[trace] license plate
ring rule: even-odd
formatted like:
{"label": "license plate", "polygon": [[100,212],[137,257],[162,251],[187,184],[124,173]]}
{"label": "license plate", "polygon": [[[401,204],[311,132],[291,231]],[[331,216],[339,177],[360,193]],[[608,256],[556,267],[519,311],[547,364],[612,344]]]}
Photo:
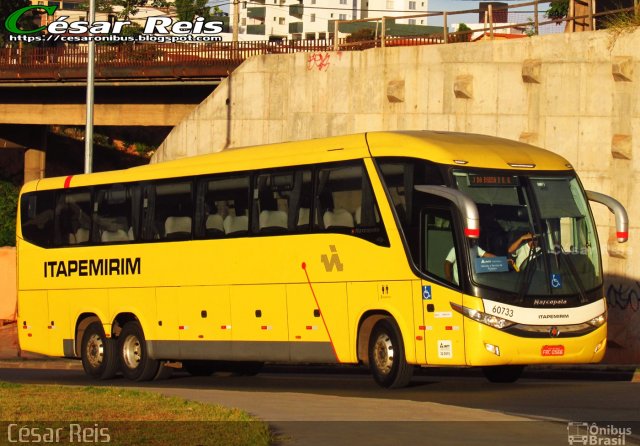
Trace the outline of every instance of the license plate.
{"label": "license plate", "polygon": [[563,356],[565,352],[564,346],[562,345],[547,345],[542,347],[541,354],[543,356]]}

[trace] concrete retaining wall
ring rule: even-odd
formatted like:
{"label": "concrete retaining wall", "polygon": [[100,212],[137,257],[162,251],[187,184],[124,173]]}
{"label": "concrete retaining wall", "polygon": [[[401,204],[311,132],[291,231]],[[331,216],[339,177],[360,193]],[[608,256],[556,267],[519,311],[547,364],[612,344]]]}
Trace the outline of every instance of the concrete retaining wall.
{"label": "concrete retaining wall", "polygon": [[15,321],[16,303],[16,252],[15,248],[9,247],[0,248],[0,320]]}
{"label": "concrete retaining wall", "polygon": [[640,362],[640,233],[639,229],[640,209],[637,203],[640,160],[640,30],[615,37],[604,31],[554,35],[517,40],[368,50],[363,52],[334,52],[260,56],[246,61],[170,134],[153,158],[154,162],[222,150],[226,148],[384,129],[422,129],[460,131],[494,135],[527,142],[550,149],[566,157],[576,167],[586,188],[614,195],[626,206],[631,218],[631,238],[629,243],[619,246],[615,241],[612,215],[602,206],[594,205],[607,277],[606,293],[609,299],[611,328],[609,360]]}

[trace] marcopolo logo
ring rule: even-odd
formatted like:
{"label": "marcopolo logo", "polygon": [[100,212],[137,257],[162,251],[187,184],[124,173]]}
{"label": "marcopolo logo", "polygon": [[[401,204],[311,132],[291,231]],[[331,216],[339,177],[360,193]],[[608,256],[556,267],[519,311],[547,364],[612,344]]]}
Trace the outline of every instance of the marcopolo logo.
{"label": "marcopolo logo", "polygon": [[[72,21],[68,22],[69,16],[60,16],[47,25],[27,30],[21,28],[18,23],[23,16],[31,11],[43,11],[49,16],[53,16],[59,6],[31,5],[15,11],[6,18],[4,25],[7,30],[12,33],[11,40],[17,41],[21,40],[26,41],[50,40],[68,42],[77,42],[93,40],[129,41],[156,41],[160,42],[171,41],[218,41],[222,39],[218,34],[223,31],[222,22],[218,21],[207,21],[202,17],[195,18],[192,22],[186,21],[175,21],[169,17],[160,16],[147,18],[142,29],[142,35],[135,39],[130,36],[120,36],[125,26],[132,24],[130,20],[100,21],[89,22],[85,20]],[[44,39],[34,36],[45,31],[48,36]]]}

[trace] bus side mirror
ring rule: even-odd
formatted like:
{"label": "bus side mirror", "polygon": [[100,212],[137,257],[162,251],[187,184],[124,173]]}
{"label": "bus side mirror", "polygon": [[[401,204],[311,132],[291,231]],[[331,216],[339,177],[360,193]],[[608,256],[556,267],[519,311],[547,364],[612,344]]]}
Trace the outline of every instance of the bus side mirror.
{"label": "bus side mirror", "polygon": [[616,235],[618,243],[625,243],[628,239],[628,215],[623,205],[612,197],[604,194],[592,191],[586,191],[587,198],[592,201],[605,205],[615,216],[616,228]]}
{"label": "bus side mirror", "polygon": [[480,232],[479,221],[479,213],[476,204],[469,196],[458,190],[443,186],[420,185],[416,185],[414,190],[421,192],[442,197],[452,202],[461,213],[463,217],[465,226],[464,231],[465,236],[469,238],[479,238]]}

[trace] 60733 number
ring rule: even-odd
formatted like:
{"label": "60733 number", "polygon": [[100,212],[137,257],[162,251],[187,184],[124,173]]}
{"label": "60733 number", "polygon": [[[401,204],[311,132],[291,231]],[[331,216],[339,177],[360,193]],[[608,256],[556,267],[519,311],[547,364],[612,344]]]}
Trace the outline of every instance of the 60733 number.
{"label": "60733 number", "polygon": [[494,305],[491,310],[493,314],[508,317],[513,317],[514,313],[513,309],[506,307],[495,305]]}

